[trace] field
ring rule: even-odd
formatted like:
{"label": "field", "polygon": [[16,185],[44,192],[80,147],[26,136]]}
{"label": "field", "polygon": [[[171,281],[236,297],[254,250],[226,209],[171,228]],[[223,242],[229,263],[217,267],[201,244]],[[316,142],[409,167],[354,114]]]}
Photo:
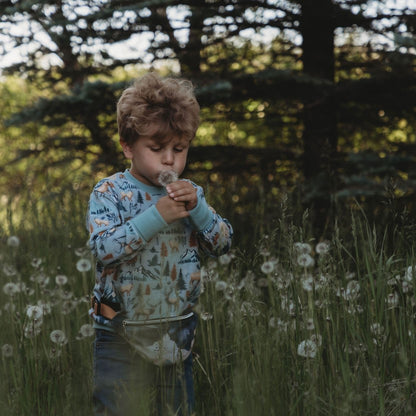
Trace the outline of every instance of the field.
{"label": "field", "polygon": [[[194,360],[198,416],[255,415],[412,415],[416,413],[415,386],[415,300],[414,289],[416,269],[411,245],[403,243],[402,229],[376,229],[359,209],[350,210],[347,227],[335,228],[332,237],[320,242],[309,231],[307,214],[295,225],[286,208],[281,208],[274,222],[255,230],[250,245],[236,238],[232,252],[218,259],[209,259],[203,264],[204,289],[199,307],[200,320]],[[0,406],[4,415],[30,416],[37,415],[91,415],[92,355],[93,330],[88,315],[88,299],[93,283],[93,260],[85,246],[87,235],[83,228],[85,201],[75,194],[68,199],[40,204],[26,201],[17,209],[4,203],[2,207],[2,229],[0,237],[0,277],[1,281],[0,306],[1,389]]]}

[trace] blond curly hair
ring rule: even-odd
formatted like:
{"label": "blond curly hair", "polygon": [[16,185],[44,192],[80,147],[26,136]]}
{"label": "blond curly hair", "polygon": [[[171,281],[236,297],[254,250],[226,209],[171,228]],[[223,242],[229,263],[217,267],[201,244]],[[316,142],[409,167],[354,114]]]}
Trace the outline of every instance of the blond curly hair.
{"label": "blond curly hair", "polygon": [[151,137],[157,140],[165,141],[175,136],[192,140],[196,133],[199,123],[199,117],[200,107],[195,97],[192,83],[188,80],[172,78],[163,78],[152,72],[136,80],[133,85],[129,87],[124,91],[117,104],[117,121],[120,140],[127,144],[132,145],[141,137]]}

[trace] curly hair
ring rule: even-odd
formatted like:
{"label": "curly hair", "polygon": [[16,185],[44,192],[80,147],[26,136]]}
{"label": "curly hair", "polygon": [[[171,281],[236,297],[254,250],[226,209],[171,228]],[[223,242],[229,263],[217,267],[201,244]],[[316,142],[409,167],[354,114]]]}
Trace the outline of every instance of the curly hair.
{"label": "curly hair", "polygon": [[195,96],[192,83],[188,80],[171,78],[162,78],[152,72],[136,80],[133,85],[126,89],[121,96],[117,105],[117,119],[119,136],[121,140],[130,145],[134,144],[140,137],[150,137],[154,139],[163,141],[170,139],[173,135],[192,140],[199,125],[199,116],[200,108]]}

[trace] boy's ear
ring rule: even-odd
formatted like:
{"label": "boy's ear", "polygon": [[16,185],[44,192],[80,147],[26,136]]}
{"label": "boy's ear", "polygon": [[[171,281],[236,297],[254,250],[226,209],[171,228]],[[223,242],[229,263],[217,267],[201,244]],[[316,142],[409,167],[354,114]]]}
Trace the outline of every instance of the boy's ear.
{"label": "boy's ear", "polygon": [[127,144],[124,140],[120,139],[120,143],[124,154],[127,159],[131,160],[133,156],[133,154],[131,146]]}

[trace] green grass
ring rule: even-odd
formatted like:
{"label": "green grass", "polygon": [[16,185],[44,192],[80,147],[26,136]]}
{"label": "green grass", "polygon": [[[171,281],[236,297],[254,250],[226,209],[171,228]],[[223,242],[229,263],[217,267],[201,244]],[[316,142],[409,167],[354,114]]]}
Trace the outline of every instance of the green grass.
{"label": "green grass", "polygon": [[[390,241],[404,241],[398,229],[375,230],[360,210],[351,214],[348,227],[336,228],[329,241],[329,252],[320,254],[316,250],[317,241],[310,234],[307,214],[295,224],[287,207],[280,209],[272,226],[241,230],[240,234],[252,232],[256,238],[249,245],[236,239],[232,256],[208,260],[204,266],[204,289],[199,307],[200,321],[195,349],[196,358],[194,367],[197,398],[197,414],[201,416],[255,415],[415,415],[415,311],[414,276],[405,272],[416,263],[411,247],[401,244],[394,248]],[[92,336],[79,334],[81,327],[89,323],[87,298],[94,281],[93,271],[79,272],[75,265],[80,258],[93,259],[84,251],[87,235],[83,228],[85,204],[77,196],[67,199],[48,200],[43,205],[26,203],[23,210],[4,210],[3,227],[0,237],[0,312],[0,332],[1,364],[0,407],[6,415],[91,415]],[[43,316],[35,321],[27,315],[28,306],[43,305]],[[51,340],[50,333],[60,329],[65,335],[62,345]],[[8,245],[10,235],[19,237],[20,244],[15,247]],[[62,287],[57,284],[56,275],[65,275],[69,279]],[[314,262],[306,267],[299,265],[301,253],[305,264]],[[11,298],[6,293],[7,289],[17,291]],[[310,349],[301,350],[305,343]]]}

